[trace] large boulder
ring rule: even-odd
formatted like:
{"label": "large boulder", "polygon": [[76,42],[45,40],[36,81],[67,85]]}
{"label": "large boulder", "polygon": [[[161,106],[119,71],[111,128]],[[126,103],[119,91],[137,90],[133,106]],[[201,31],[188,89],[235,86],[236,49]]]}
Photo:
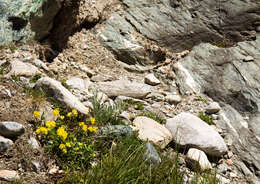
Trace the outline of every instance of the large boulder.
{"label": "large boulder", "polygon": [[113,97],[122,96],[137,98],[143,98],[147,96],[151,91],[151,87],[148,85],[136,82],[123,79],[120,80],[119,80],[108,82],[98,82],[97,84],[97,88],[99,89],[109,97]]}
{"label": "large boulder", "polygon": [[40,0],[36,1],[26,0],[0,0],[0,45],[7,44],[13,41],[27,41],[33,38],[39,40],[43,38],[48,35],[53,26],[53,20],[56,15],[60,9],[62,1],[58,0]]}
{"label": "large boulder", "polygon": [[129,64],[144,63],[150,63],[163,58],[159,50],[154,52],[149,46],[149,43],[143,40],[144,37],[156,42],[161,46],[174,50],[182,50],[189,49],[198,44],[204,42],[211,42],[219,45],[236,42],[249,39],[254,39],[260,19],[260,1],[251,0],[247,1],[239,0],[224,1],[220,3],[217,1],[204,1],[188,0],[184,1],[170,0],[158,0],[154,1],[146,0],[121,0],[124,6],[124,10],[113,14],[101,31],[100,38],[103,44],[112,50],[119,59]]}
{"label": "large boulder", "polygon": [[227,147],[222,137],[210,126],[196,116],[189,113],[181,113],[173,118],[167,119],[166,126],[166,127],[171,133],[175,142],[181,146],[186,147],[184,146],[196,148],[202,150],[209,155],[216,156],[221,156],[227,152]]}
{"label": "large boulder", "polygon": [[140,117],[135,118],[133,122],[134,127],[135,126],[138,131],[138,137],[142,140],[151,142],[163,149],[164,148],[165,148],[172,139],[172,136],[168,129],[154,120],[147,117],[142,116],[138,116]]}
{"label": "large boulder", "polygon": [[78,98],[77,98],[67,89],[63,86],[60,82],[48,77],[43,77],[37,81],[36,86],[37,87],[44,89],[47,93],[48,95],[52,96],[56,100],[70,108],[75,109],[84,114],[88,114],[89,112],[89,108],[88,108],[81,103]]}

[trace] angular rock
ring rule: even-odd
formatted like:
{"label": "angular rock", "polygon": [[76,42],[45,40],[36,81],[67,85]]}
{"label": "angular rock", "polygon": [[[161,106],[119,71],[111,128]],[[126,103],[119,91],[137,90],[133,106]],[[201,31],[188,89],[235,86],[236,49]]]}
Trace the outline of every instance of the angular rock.
{"label": "angular rock", "polygon": [[49,71],[49,69],[45,63],[39,59],[35,59],[31,62],[38,67],[42,68],[46,71]]}
{"label": "angular rock", "polygon": [[108,126],[102,127],[98,129],[98,133],[99,135],[112,136],[124,136],[128,135],[126,136],[132,135],[133,131],[133,128],[131,126],[123,125],[112,125]]}
{"label": "angular rock", "polygon": [[144,81],[145,83],[153,86],[160,84],[160,80],[155,77],[153,73],[149,73],[151,74],[146,75]]}
{"label": "angular rock", "polygon": [[29,63],[25,63],[17,59],[15,60],[10,61],[11,67],[11,69],[9,73],[4,76],[7,78],[8,78],[12,76],[21,76],[32,77],[38,74],[40,74],[39,70],[38,69],[38,68],[33,65]]}
{"label": "angular rock", "polygon": [[89,110],[89,108],[88,108],[81,103],[74,95],[59,82],[51,78],[47,77],[43,77],[37,81],[36,86],[39,87],[44,88],[49,95],[53,96],[56,100],[65,105],[73,109],[75,109],[84,114],[88,114]]}
{"label": "angular rock", "polygon": [[8,182],[14,181],[20,179],[20,178],[19,174],[15,171],[11,170],[0,170],[0,180],[10,181]]}
{"label": "angular rock", "polygon": [[76,76],[69,78],[66,82],[66,83],[70,88],[77,89],[84,91],[88,91],[89,86],[93,83],[89,80],[85,80],[79,77],[74,77]]}
{"label": "angular rock", "polygon": [[40,147],[39,143],[38,142],[34,137],[30,137],[29,141],[28,139],[28,144],[34,149],[39,149]]}
{"label": "angular rock", "polygon": [[206,108],[206,113],[210,114],[214,114],[218,113],[221,109],[221,108],[217,102],[213,102],[208,106]]}
{"label": "angular rock", "polygon": [[177,104],[181,102],[182,100],[181,96],[179,95],[172,95],[170,94],[165,97],[165,101],[166,101],[171,104]]}
{"label": "angular rock", "polygon": [[212,167],[206,155],[203,151],[194,148],[190,148],[186,156],[186,163],[191,166],[194,170],[200,170],[202,171],[211,169]]}
{"label": "angular rock", "polygon": [[81,70],[87,74],[89,78],[90,77],[91,77],[95,75],[95,72],[90,69],[86,66],[84,65],[79,65],[80,69]]}
{"label": "angular rock", "polygon": [[35,38],[39,40],[47,36],[52,28],[53,24],[54,18],[58,12],[61,7],[61,1],[54,0],[52,1],[38,0],[40,1],[22,0],[0,0],[1,7],[0,20],[1,23],[0,28],[0,45],[7,44],[15,41],[19,41],[24,42]]}
{"label": "angular rock", "polygon": [[135,118],[133,122],[134,127],[135,126],[138,131],[138,136],[141,140],[146,141],[150,141],[161,148],[165,148],[172,139],[172,136],[168,129],[154,120],[143,116],[138,116],[140,117]]}
{"label": "angular rock", "polygon": [[146,150],[144,154],[144,158],[146,162],[147,161],[153,163],[155,165],[159,165],[161,163],[161,159],[159,155],[154,146],[150,143],[146,143]]}
{"label": "angular rock", "polygon": [[255,59],[251,56],[247,56],[242,60],[245,62],[253,62],[254,60]]}
{"label": "angular rock", "polygon": [[22,124],[15,122],[11,122],[5,121],[7,122],[0,122],[0,135],[5,136],[3,137],[13,138],[17,137],[21,135],[25,132],[25,128]]}
{"label": "angular rock", "polygon": [[219,134],[218,132],[213,129],[213,128],[196,116],[189,113],[183,112],[173,118],[167,119],[166,126],[166,127],[171,133],[175,142],[181,146],[184,146],[196,148],[202,150],[209,155],[214,156],[221,156],[227,152],[227,147],[223,139]]}
{"label": "angular rock", "polygon": [[151,91],[151,89],[148,85],[135,82],[132,82],[128,80],[125,80],[121,79],[123,80],[118,80],[110,82],[98,82],[97,85],[98,89],[99,89],[103,92],[110,97],[124,96],[136,98],[143,98],[147,96]]}
{"label": "angular rock", "polygon": [[0,137],[0,153],[2,153],[6,151],[13,145],[13,141],[9,139],[5,138],[1,136]]}

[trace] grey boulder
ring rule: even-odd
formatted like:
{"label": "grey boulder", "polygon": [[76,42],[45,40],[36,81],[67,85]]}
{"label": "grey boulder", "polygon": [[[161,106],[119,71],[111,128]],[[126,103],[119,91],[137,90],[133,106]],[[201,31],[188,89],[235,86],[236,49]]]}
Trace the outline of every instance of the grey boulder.
{"label": "grey boulder", "polygon": [[173,118],[167,119],[166,126],[166,127],[171,133],[175,142],[180,145],[183,146],[191,147],[196,148],[202,150],[209,155],[214,156],[221,156],[227,152],[227,147],[223,139],[218,133],[217,131],[200,119],[194,115],[187,113],[183,112]]}
{"label": "grey boulder", "polygon": [[5,121],[7,122],[0,122],[0,135],[5,136],[3,137],[13,138],[17,137],[21,135],[25,132],[25,129],[23,125],[19,123],[15,122],[11,122]]}

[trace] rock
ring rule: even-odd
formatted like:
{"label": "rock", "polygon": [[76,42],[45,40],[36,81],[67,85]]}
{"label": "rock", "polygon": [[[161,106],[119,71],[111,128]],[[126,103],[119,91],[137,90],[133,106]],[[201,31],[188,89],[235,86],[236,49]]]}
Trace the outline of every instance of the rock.
{"label": "rock", "polygon": [[37,81],[36,86],[39,87],[44,88],[49,95],[53,96],[56,100],[65,105],[73,109],[75,109],[84,114],[88,114],[89,112],[89,108],[85,107],[74,95],[59,82],[51,78],[47,77],[43,77]]}
{"label": "rock", "polygon": [[143,116],[139,116],[134,119],[133,124],[136,128],[138,131],[138,136],[141,140],[146,141],[150,141],[161,148],[165,148],[172,139],[172,136],[170,132],[162,125],[158,123],[154,120]]}
{"label": "rock", "polygon": [[97,85],[98,89],[99,89],[103,92],[110,97],[124,96],[136,98],[144,98],[151,92],[151,88],[148,85],[135,82],[132,82],[128,80],[125,80],[121,79],[123,80],[118,80],[110,82],[98,82]]}
{"label": "rock", "polygon": [[227,151],[227,148],[225,143],[222,137],[210,126],[200,119],[194,115],[187,113],[183,112],[173,118],[167,119],[166,126],[166,127],[171,133],[175,142],[181,146],[185,146],[192,147],[202,150],[209,155],[214,156],[220,156],[224,155]]}
{"label": "rock", "polygon": [[25,128],[22,124],[15,122],[9,122],[5,121],[7,122],[0,122],[0,135],[10,138],[14,138],[19,136],[23,134],[25,132]]}
{"label": "rock", "polygon": [[28,139],[28,144],[34,149],[39,149],[40,147],[39,143],[38,142],[34,137],[30,137],[29,141]]}
{"label": "rock", "polygon": [[203,151],[194,148],[190,148],[186,156],[186,163],[191,166],[194,170],[200,170],[202,171],[212,169],[212,167],[206,155]]}
{"label": "rock", "polygon": [[56,0],[50,1],[46,1],[42,0],[38,1],[24,0],[11,0],[13,1],[5,0],[1,0],[0,5],[1,3],[1,7],[0,22],[2,23],[0,27],[0,45],[2,45],[17,41],[24,42],[30,40],[34,38],[40,40],[48,35],[53,25],[54,18],[60,9],[61,7],[61,2]]}
{"label": "rock", "polygon": [[115,79],[111,76],[103,74],[99,74],[91,77],[91,81],[96,82],[105,82],[114,80]]}
{"label": "rock", "polygon": [[80,70],[84,72],[89,76],[87,77],[91,77],[95,75],[95,72],[90,69],[86,66],[84,65],[79,65]]}
{"label": "rock", "polygon": [[159,80],[154,76],[155,75],[151,73],[147,75],[146,75],[144,80],[146,84],[148,84],[154,86],[160,84],[160,80]]}
{"label": "rock", "polygon": [[11,67],[11,69],[9,73],[4,76],[4,77],[9,78],[12,76],[21,76],[32,77],[38,74],[40,74],[40,73],[37,68],[33,65],[29,63],[25,63],[17,59],[10,61]]}
{"label": "rock", "polygon": [[39,173],[41,168],[40,167],[40,163],[37,161],[31,161],[31,162],[34,172]]}
{"label": "rock", "polygon": [[218,179],[220,184],[230,184],[230,180],[218,174],[216,176],[217,180]]}
{"label": "rock", "polygon": [[214,114],[218,113],[221,109],[221,108],[217,102],[213,102],[208,106],[206,108],[206,113],[210,114]]}
{"label": "rock", "polygon": [[79,90],[87,92],[89,87],[92,83],[90,80],[85,80],[79,77],[74,76],[74,77],[69,78],[66,82],[67,85],[71,88],[75,89],[79,89]]}
{"label": "rock", "polygon": [[149,162],[155,165],[159,165],[161,163],[161,159],[159,155],[154,146],[150,143],[146,143],[146,150],[144,154],[144,160]]}
{"label": "rock", "polygon": [[126,122],[130,122],[131,117],[130,113],[126,112],[128,111],[124,111],[118,116],[120,117],[126,120],[128,121]]}
{"label": "rock", "polygon": [[253,175],[253,174],[246,166],[243,162],[239,161],[237,163],[242,171],[246,177],[252,177]]}
{"label": "rock", "polygon": [[218,173],[220,173],[225,174],[228,170],[228,165],[224,163],[223,163],[219,165],[218,165],[217,169]]}
{"label": "rock", "polygon": [[46,71],[49,71],[49,69],[45,63],[39,59],[35,59],[31,62],[38,67],[42,68]]}
{"label": "rock", "polygon": [[242,60],[245,62],[253,62],[254,60],[255,59],[251,56],[247,56]]}
{"label": "rock", "polygon": [[11,170],[0,170],[0,180],[10,181],[8,182],[14,181],[20,179],[20,178],[19,174],[15,171]]}
{"label": "rock", "polygon": [[[146,65],[154,61],[163,60],[163,52],[153,52],[153,49],[146,50],[148,43],[140,38],[146,37],[150,40],[154,40],[161,46],[175,51],[188,49],[203,42],[212,42],[212,39],[219,44],[222,40],[227,39],[232,43],[254,38],[255,33],[250,31],[255,21],[259,19],[259,2],[252,0],[246,2],[242,0],[238,0],[235,4],[226,2],[221,3],[222,12],[214,8],[219,6],[218,2],[214,1],[209,2],[199,1],[192,1],[158,0],[152,4],[150,0],[135,1],[127,0],[122,0],[125,10],[114,13],[107,21],[100,33],[100,39],[103,44],[114,52],[119,60],[123,61],[129,64],[134,64],[139,63]],[[211,17],[222,17],[221,22],[216,18]],[[139,39],[137,32],[141,34]],[[246,31],[249,34],[242,34]],[[218,30],[222,30],[221,34]],[[243,8],[236,8],[238,7],[245,7]]]}
{"label": "rock", "polygon": [[1,136],[0,137],[0,153],[2,153],[6,151],[13,145],[13,141],[9,139],[5,138]]}
{"label": "rock", "polygon": [[181,96],[177,95],[172,95],[170,94],[165,97],[165,101],[166,101],[171,104],[177,104],[181,102],[182,100]]}
{"label": "rock", "polygon": [[133,128],[131,126],[125,125],[111,125],[103,127],[102,127],[98,129],[98,133],[99,135],[112,136],[119,136],[132,135],[133,131]]}

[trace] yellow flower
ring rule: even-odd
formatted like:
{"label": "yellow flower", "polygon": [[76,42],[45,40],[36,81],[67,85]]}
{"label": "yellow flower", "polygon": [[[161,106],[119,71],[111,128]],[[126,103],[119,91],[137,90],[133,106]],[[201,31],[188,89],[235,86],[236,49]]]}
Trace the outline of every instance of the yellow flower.
{"label": "yellow flower", "polygon": [[92,126],[91,126],[87,129],[91,132],[95,131],[94,130]]}
{"label": "yellow flower", "polygon": [[62,114],[60,117],[61,121],[62,120],[65,118]]}
{"label": "yellow flower", "polygon": [[83,125],[82,128],[83,131],[86,132],[88,128],[87,125]]}
{"label": "yellow flower", "polygon": [[94,127],[93,130],[94,133],[97,133],[98,127]]}
{"label": "yellow flower", "polygon": [[84,126],[85,125],[84,122],[79,122],[79,126]]}
{"label": "yellow flower", "polygon": [[82,147],[83,144],[79,142],[78,144],[80,148],[81,147]]}
{"label": "yellow flower", "polygon": [[40,133],[47,135],[48,133],[48,129],[44,127],[40,127]]}
{"label": "yellow flower", "polygon": [[63,153],[67,153],[67,150],[65,149],[62,150]]}
{"label": "yellow flower", "polygon": [[76,109],[73,109],[72,112],[73,115],[76,116],[78,115],[78,113]]}
{"label": "yellow flower", "polygon": [[33,115],[35,118],[39,118],[41,115],[42,114],[38,111],[34,111],[33,114]]}
{"label": "yellow flower", "polygon": [[63,150],[64,149],[67,147],[63,144],[60,144],[59,147],[59,149]]}
{"label": "yellow flower", "polygon": [[71,147],[71,143],[70,142],[66,142],[66,147]]}
{"label": "yellow flower", "polygon": [[96,124],[95,123],[95,119],[96,118],[92,117],[90,119],[92,125]]}
{"label": "yellow flower", "polygon": [[47,128],[51,128],[51,121],[47,121],[46,120],[45,125]]}
{"label": "yellow flower", "polygon": [[58,127],[57,134],[58,136],[62,137],[63,141],[64,140],[67,138],[68,134],[65,130],[65,128],[64,127],[60,127],[59,129]]}
{"label": "yellow flower", "polygon": [[56,126],[56,122],[55,121],[51,121],[50,125],[51,123],[51,127],[55,127]]}
{"label": "yellow flower", "polygon": [[72,113],[70,111],[68,114],[67,112],[67,117],[71,117],[72,115]]}
{"label": "yellow flower", "polygon": [[52,113],[53,113],[54,116],[58,116],[59,114],[59,109],[55,108],[57,109],[54,109]]}
{"label": "yellow flower", "polygon": [[78,151],[79,149],[79,147],[74,148],[75,151]]}
{"label": "yellow flower", "polygon": [[36,134],[40,134],[41,132],[40,128],[38,128],[35,132]]}

